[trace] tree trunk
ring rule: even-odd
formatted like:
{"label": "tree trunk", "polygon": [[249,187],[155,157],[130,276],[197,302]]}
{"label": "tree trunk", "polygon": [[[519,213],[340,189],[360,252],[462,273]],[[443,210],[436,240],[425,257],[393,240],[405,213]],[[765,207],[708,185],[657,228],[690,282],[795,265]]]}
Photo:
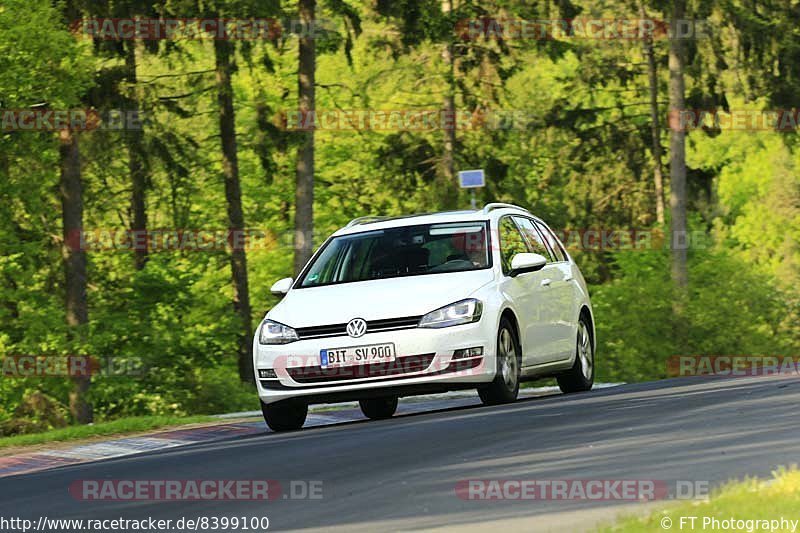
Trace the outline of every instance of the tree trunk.
{"label": "tree trunk", "polygon": [[[687,201],[685,143],[685,132],[678,120],[674,120],[670,132],[670,196],[671,218],[672,279],[681,296],[688,284],[687,253]],[[684,95],[685,91],[684,77],[685,59],[685,49],[683,41],[676,37],[677,22],[685,18],[685,0],[675,0],[673,5],[672,30],[669,53],[669,100],[671,117],[677,117],[684,111],[685,105]]]}
{"label": "tree trunk", "polygon": [[[7,271],[3,272],[3,279],[5,286],[10,289],[11,293],[10,298],[3,303],[9,318],[7,331],[12,344],[22,341],[24,337],[24,333],[22,328],[18,326],[20,316],[19,301],[15,296],[18,289],[18,284],[14,276]],[[0,216],[11,224],[18,235],[14,237],[21,242],[25,238],[21,231],[18,224],[15,223],[12,214],[13,206],[11,202],[6,202],[0,212]],[[6,183],[10,183],[11,175],[8,154],[5,152],[0,152],[0,181]]]}
{"label": "tree trunk", "polygon": [[[652,34],[645,36],[644,47],[648,63],[648,70],[651,118],[652,150],[654,162],[654,175],[656,218],[658,225],[663,225],[665,221],[665,210],[663,186],[663,169],[661,157],[662,151],[660,140],[660,128],[658,110],[658,81]],[[648,18],[643,3],[640,3],[640,13],[643,20]]]}
{"label": "tree trunk", "polygon": [[237,338],[238,366],[240,381],[254,383],[252,355],[252,322],[249,296],[246,254],[241,238],[244,228],[244,220],[238,169],[237,146],[231,77],[232,72],[231,61],[233,47],[230,41],[215,38],[214,43],[219,119],[228,224],[231,235],[231,252],[230,257],[233,287],[233,305],[240,322],[240,328]]}
{"label": "tree trunk", "polygon": [[[313,253],[313,212],[314,190],[314,120],[309,120],[312,129],[302,132],[303,138],[297,154],[295,210],[295,240],[294,273],[298,275]],[[299,40],[298,102],[298,111],[303,120],[315,112],[315,83],[316,41],[311,31],[307,31]],[[316,4],[316,0],[299,0],[299,15],[303,27],[310,29],[314,23]]]}
{"label": "tree trunk", "polygon": [[[83,338],[88,322],[87,283],[87,265],[85,252],[71,244],[75,242],[74,236],[79,234],[82,229],[83,208],[80,153],[77,134],[65,128],[59,133],[60,173],[60,192],[62,207],[62,223],[63,229],[62,258],[65,275],[65,304],[67,324],[77,333],[78,338]],[[84,424],[92,422],[92,407],[86,399],[91,380],[91,376],[72,376],[73,387],[69,395],[69,404],[71,415],[79,423]]]}
{"label": "tree trunk", "polygon": [[[446,81],[446,91],[443,104],[444,126],[444,136],[441,175],[441,180],[437,191],[440,196],[441,207],[445,209],[456,209],[458,198],[456,184],[455,159],[456,136],[455,81],[455,63],[453,45],[452,41],[446,43],[442,53],[443,60],[447,68]],[[447,14],[453,11],[453,0],[442,0],[442,12]]]}
{"label": "tree trunk", "polygon": [[[147,173],[143,135],[143,130],[135,128],[125,129],[124,136],[129,157],[129,171],[132,187],[130,212],[132,232],[137,235],[145,234],[147,227],[147,218],[145,198],[145,192],[147,180]],[[131,87],[131,109],[127,110],[135,113],[138,121],[140,110],[137,86],[136,41],[129,40],[125,43],[126,57],[127,80]],[[137,238],[136,242],[144,244],[142,248],[137,247],[134,251],[134,263],[137,270],[144,268],[148,257],[148,246],[147,239]]]}

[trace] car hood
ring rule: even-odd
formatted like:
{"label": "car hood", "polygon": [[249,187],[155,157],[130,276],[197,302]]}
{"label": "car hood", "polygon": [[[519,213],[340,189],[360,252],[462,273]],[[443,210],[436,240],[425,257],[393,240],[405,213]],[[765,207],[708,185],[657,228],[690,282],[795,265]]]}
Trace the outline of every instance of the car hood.
{"label": "car hood", "polygon": [[438,308],[468,297],[493,279],[492,269],[472,271],[412,276],[373,280],[291,290],[278,305],[268,313],[266,317],[292,327],[306,327],[345,323],[357,317],[369,320],[376,320],[423,315]]}

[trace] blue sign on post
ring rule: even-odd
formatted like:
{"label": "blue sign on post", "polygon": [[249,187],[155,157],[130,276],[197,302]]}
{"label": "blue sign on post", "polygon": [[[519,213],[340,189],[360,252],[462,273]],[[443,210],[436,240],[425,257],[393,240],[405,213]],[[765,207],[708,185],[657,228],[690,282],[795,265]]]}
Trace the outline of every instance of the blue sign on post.
{"label": "blue sign on post", "polygon": [[458,172],[460,187],[463,188],[473,189],[470,192],[470,202],[472,209],[476,209],[475,188],[485,187],[485,178],[483,169],[462,171]]}
{"label": "blue sign on post", "polygon": [[476,170],[472,170],[462,171],[458,172],[460,185],[461,188],[477,188],[485,186],[485,178],[483,169]]}

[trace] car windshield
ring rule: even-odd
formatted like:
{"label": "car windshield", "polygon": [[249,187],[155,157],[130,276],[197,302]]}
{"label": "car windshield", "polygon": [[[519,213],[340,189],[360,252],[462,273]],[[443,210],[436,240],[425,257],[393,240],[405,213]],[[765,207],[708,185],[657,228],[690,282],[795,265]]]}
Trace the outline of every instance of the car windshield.
{"label": "car windshield", "polygon": [[396,277],[483,269],[490,266],[487,242],[487,226],[485,222],[466,222],[409,226],[372,231],[336,237],[330,240],[313,262],[302,279],[299,288]]}

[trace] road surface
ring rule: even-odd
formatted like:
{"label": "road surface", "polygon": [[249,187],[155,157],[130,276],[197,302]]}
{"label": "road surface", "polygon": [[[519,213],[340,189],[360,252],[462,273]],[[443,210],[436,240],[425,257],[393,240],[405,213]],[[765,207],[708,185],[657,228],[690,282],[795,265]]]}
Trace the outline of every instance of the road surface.
{"label": "road surface", "polygon": [[[795,377],[687,378],[627,385],[568,396],[553,394],[495,407],[473,405],[400,416],[384,421],[359,421],[312,428],[285,434],[263,434],[0,479],[0,517],[106,519],[229,517],[269,517],[270,530],[310,529],[352,531],[428,530],[442,528],[479,531],[495,526],[506,531],[559,531],[590,530],[620,513],[641,512],[663,504],[615,500],[471,500],[457,497],[455,487],[466,480],[506,479],[543,480],[656,480],[667,484],[671,493],[679,480],[717,485],[730,479],[751,476],[768,477],[777,466],[797,463],[800,453],[797,407],[800,403],[800,382]],[[68,491],[79,480],[279,480],[283,493],[273,501],[81,501]],[[308,487],[321,491],[321,499],[292,499],[289,488]]]}

